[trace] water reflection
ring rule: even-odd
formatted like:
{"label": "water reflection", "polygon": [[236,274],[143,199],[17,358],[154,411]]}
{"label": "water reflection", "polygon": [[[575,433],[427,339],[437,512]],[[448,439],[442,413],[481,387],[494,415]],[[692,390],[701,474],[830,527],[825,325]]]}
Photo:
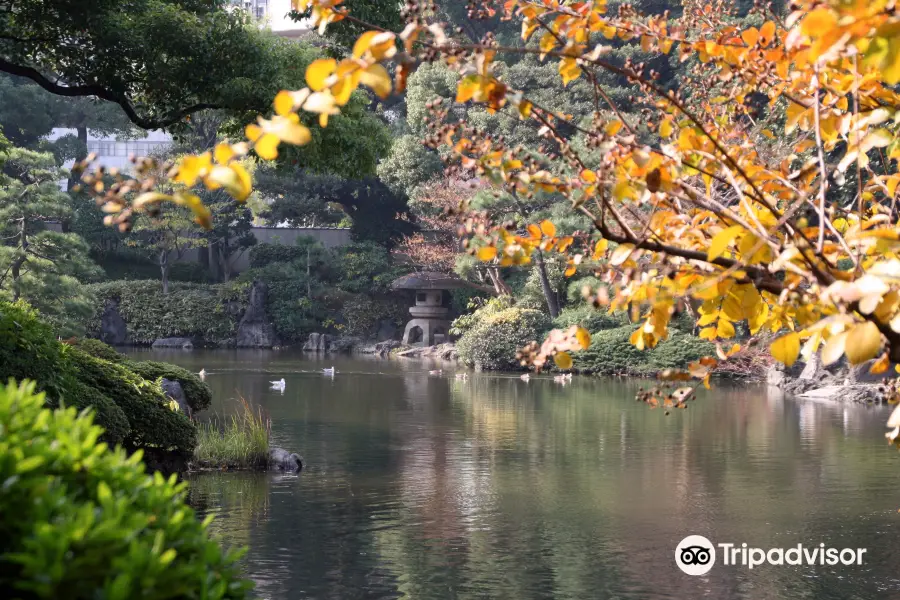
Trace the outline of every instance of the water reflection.
{"label": "water reflection", "polygon": [[[290,353],[219,351],[152,355],[198,371],[205,366],[216,395],[216,411],[228,413],[239,394],[264,407],[272,416],[274,442],[304,455],[311,467],[298,476],[228,473],[193,477],[190,500],[204,513],[216,513],[215,531],[230,543],[250,545],[246,568],[264,598],[849,598],[900,597],[896,567],[900,552],[896,534],[900,464],[896,453],[883,444],[885,409],[785,400],[751,388],[718,388],[702,395],[690,409],[667,417],[631,400],[640,382],[577,379],[564,388],[545,377],[526,383],[513,376],[477,374],[464,381],[427,375],[432,366],[413,362],[339,359],[311,360]],[[673,563],[674,547],[692,532],[716,540],[765,548],[820,544],[869,548],[864,566],[762,567],[752,571],[718,566],[702,578],[684,576]],[[267,388],[269,380],[286,378],[285,394]],[[321,369],[336,364],[336,377],[322,377]]]}

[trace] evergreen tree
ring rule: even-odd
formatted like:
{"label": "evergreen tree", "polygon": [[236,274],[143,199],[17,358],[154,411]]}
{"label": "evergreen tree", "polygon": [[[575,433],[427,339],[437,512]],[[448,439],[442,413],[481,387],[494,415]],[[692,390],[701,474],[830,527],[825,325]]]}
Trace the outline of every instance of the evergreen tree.
{"label": "evergreen tree", "polygon": [[71,198],[58,187],[67,174],[58,167],[52,154],[14,147],[5,152],[0,179],[0,297],[7,300],[25,299],[59,328],[62,334],[76,333],[85,319],[92,311],[91,300],[82,283],[100,275],[100,270],[89,258],[87,245],[78,235],[49,230],[48,222],[65,220],[71,216]]}

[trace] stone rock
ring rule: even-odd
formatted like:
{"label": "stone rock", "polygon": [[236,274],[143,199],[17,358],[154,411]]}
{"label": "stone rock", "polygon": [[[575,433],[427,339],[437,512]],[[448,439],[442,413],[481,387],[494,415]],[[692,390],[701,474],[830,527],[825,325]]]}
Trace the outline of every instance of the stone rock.
{"label": "stone rock", "polygon": [[235,346],[241,348],[268,348],[277,345],[277,337],[274,327],[269,321],[266,311],[267,287],[263,281],[255,280],[252,285],[250,292],[248,306],[238,326],[235,342]]}
{"label": "stone rock", "polygon": [[152,349],[169,348],[173,348],[189,350],[194,349],[193,341],[189,338],[161,338],[154,341],[152,345]]}
{"label": "stone rock", "polygon": [[402,335],[402,330],[395,325],[390,319],[382,319],[379,323],[377,331],[375,336],[376,342],[382,342],[394,340],[399,341]]}
{"label": "stone rock", "polygon": [[374,354],[384,358],[390,356],[391,351],[401,346],[401,342],[398,340],[387,340],[379,343],[374,346],[375,350]]}
{"label": "stone rock", "polygon": [[303,461],[301,457],[295,453],[290,453],[284,449],[275,447],[269,449],[269,468],[273,470],[291,472],[297,472],[303,469]]}
{"label": "stone rock", "polygon": [[802,399],[834,401],[848,403],[864,403],[881,402],[883,398],[883,389],[879,385],[861,384],[853,384],[849,385],[828,385],[809,390],[797,395]]}
{"label": "stone rock", "polygon": [[420,358],[439,359],[449,361],[453,361],[458,360],[458,354],[455,344],[451,343],[445,343],[436,345],[423,347],[416,346],[397,353],[397,356],[407,358]]}
{"label": "stone rock", "polygon": [[891,374],[896,374],[895,367],[898,363],[890,363],[886,371],[878,374],[873,374],[870,372],[871,366],[875,363],[877,359],[872,359],[861,364],[849,367],[848,372],[848,378],[851,383],[866,383],[875,384],[882,383],[885,378],[893,378]]}
{"label": "stone rock", "polygon": [[161,386],[164,392],[168,397],[177,402],[180,411],[188,417],[189,419],[192,418],[192,410],[188,404],[182,387],[180,382],[161,378]]}
{"label": "stone rock", "polygon": [[361,344],[362,340],[360,338],[349,336],[342,336],[331,340],[327,352],[332,354],[349,353],[353,351],[355,347]]}
{"label": "stone rock", "polygon": [[118,311],[119,303],[117,299],[110,299],[106,303],[103,311],[101,315],[100,334],[100,340],[107,344],[115,346],[126,344],[128,339],[127,323]]}
{"label": "stone rock", "polygon": [[302,350],[308,352],[326,352],[330,349],[333,338],[329,334],[311,333],[305,344],[303,346]]}

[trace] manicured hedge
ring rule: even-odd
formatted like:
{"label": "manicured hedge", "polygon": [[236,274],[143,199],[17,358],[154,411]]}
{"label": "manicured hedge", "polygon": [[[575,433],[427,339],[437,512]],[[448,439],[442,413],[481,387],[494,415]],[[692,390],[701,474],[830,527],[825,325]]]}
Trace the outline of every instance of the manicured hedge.
{"label": "manicured hedge", "polygon": [[158,382],[148,381],[124,366],[91,356],[72,346],[67,353],[68,362],[78,380],[90,388],[114,400],[123,411],[131,427],[124,441],[129,448],[137,448],[145,446],[187,454],[192,452],[196,442],[196,429],[186,416],[173,409],[172,402],[163,392]]}
{"label": "manicured hedge", "polygon": [[656,348],[640,351],[630,343],[630,337],[638,325],[634,324],[592,333],[591,345],[588,349],[573,354],[574,366],[579,372],[605,375],[618,374],[643,376],[652,375],[666,368],[682,368],[704,356],[709,356],[715,353],[715,345],[691,335],[672,329],[668,339],[659,343]]}
{"label": "manicured hedge", "polygon": [[[19,380],[29,379],[37,382],[38,389],[47,393],[48,404],[52,407],[64,405],[82,409],[91,408],[95,414],[95,422],[106,430],[104,440],[112,444],[124,444],[132,448],[145,446],[187,454],[194,450],[196,429],[185,416],[173,411],[170,399],[164,394],[153,376],[150,382],[121,363],[124,358],[107,345],[91,340],[80,340],[71,345],[57,341],[50,327],[39,319],[36,312],[23,303],[0,302],[0,382],[11,378]],[[209,402],[208,389],[204,386],[190,391],[200,404]],[[146,368],[150,372],[161,372],[161,362]],[[188,382],[192,378],[178,371],[170,371],[170,375],[177,373]]]}
{"label": "manicured hedge", "polygon": [[34,600],[56,599],[91,600],[246,599],[253,585],[240,577],[239,552],[225,552],[208,534],[206,521],[201,522],[185,501],[186,483],[145,474],[139,451],[129,458],[124,450],[97,443],[102,431],[88,414],[78,415],[73,408],[51,411],[44,408],[46,398],[36,393],[34,383],[0,385],[0,482],[0,522],[0,597]]}
{"label": "manicured hedge", "polygon": [[[245,294],[233,294],[232,286],[183,283],[171,283],[169,294],[163,294],[159,281],[146,280],[142,281],[113,281],[89,286],[98,300],[96,312],[88,327],[88,334],[98,336],[100,328],[100,317],[108,299],[118,300],[118,310],[127,323],[130,342],[137,344],[150,344],[158,338],[173,337],[186,337],[199,338],[212,343],[224,342],[234,337],[237,327],[237,317],[243,305]],[[229,301],[239,305],[233,308],[228,306]]]}

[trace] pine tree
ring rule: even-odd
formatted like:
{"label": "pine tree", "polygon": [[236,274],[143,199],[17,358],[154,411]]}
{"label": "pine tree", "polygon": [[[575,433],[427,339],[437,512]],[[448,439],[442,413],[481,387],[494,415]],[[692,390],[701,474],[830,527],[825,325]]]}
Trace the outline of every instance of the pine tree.
{"label": "pine tree", "polygon": [[100,275],[100,270],[89,258],[87,244],[77,235],[53,231],[48,228],[48,222],[65,220],[71,216],[71,197],[60,189],[59,182],[66,179],[66,173],[57,167],[53,155],[14,147],[4,153],[0,183],[0,290],[0,298],[10,300],[25,300],[36,308],[64,334],[76,333],[92,310],[92,300],[82,283]]}

